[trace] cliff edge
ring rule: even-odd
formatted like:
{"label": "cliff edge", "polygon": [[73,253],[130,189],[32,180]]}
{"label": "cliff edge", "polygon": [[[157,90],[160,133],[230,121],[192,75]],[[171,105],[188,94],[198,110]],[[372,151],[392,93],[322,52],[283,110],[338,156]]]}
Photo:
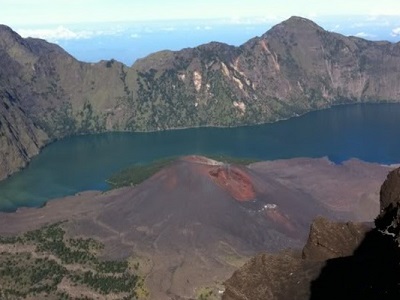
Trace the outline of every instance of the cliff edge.
{"label": "cliff edge", "polygon": [[381,211],[375,222],[375,228],[372,224],[354,223],[339,223],[320,218],[316,219],[311,226],[308,241],[301,253],[287,251],[276,255],[266,254],[261,254],[253,258],[240,269],[234,273],[232,277],[225,282],[226,289],[223,296],[223,300],[256,299],[400,299],[400,250],[399,246],[400,204],[400,169],[396,169],[389,174],[381,189],[380,196]]}

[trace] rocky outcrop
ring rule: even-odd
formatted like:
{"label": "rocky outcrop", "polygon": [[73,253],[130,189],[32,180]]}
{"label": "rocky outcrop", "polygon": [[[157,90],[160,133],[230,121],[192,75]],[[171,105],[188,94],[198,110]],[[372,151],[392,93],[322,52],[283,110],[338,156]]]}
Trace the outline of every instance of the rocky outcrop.
{"label": "rocky outcrop", "polygon": [[[22,38],[6,26],[0,26],[0,93],[11,96],[16,105],[24,111],[22,123],[13,123],[20,133],[38,130],[42,131],[52,140],[75,134],[120,130],[127,131],[145,131],[198,126],[232,126],[270,122],[338,104],[371,101],[400,101],[400,88],[398,77],[400,70],[400,45],[387,42],[372,42],[325,31],[315,23],[299,17],[293,17],[276,26],[260,37],[253,38],[239,47],[235,47],[215,42],[179,51],[161,51],[139,60],[133,66],[128,67],[114,60],[104,61],[94,64],[79,62],[58,46],[39,39]],[[1,164],[0,179],[23,166],[36,151],[31,151],[25,158],[19,151],[13,163]],[[1,145],[4,153],[12,152],[12,140],[5,138]],[[39,148],[44,144],[36,143]]]}
{"label": "rocky outcrop", "polygon": [[389,174],[387,179],[384,183],[381,190],[380,194],[381,198],[381,211],[379,215],[375,221],[376,227],[381,233],[393,238],[400,247],[400,169],[397,169]]}
{"label": "rocky outcrop", "polygon": [[9,94],[0,94],[0,175],[0,179],[5,177],[17,169],[26,165],[29,161],[31,157],[39,153],[40,148],[46,143],[48,139],[45,132],[36,126],[17,103],[13,101],[13,96]]}
{"label": "rocky outcrop", "polygon": [[370,227],[360,223],[338,223],[321,218],[317,218],[312,224],[308,241],[302,252],[291,251],[287,251],[277,254],[271,254],[263,253],[253,258],[240,269],[234,273],[232,277],[225,282],[226,289],[223,296],[224,300],[265,299],[309,299],[312,294],[310,287],[312,282],[317,279],[327,260],[338,257],[351,256],[353,252],[360,244]]}
{"label": "rocky outcrop", "polygon": [[293,252],[286,252],[276,255],[262,254],[252,259],[236,272],[225,283],[226,289],[222,299],[327,299],[398,299],[400,295],[400,259],[399,236],[400,215],[399,211],[400,199],[400,168],[391,172],[381,189],[381,212],[376,221],[376,227],[371,229],[367,224],[355,223],[337,223],[320,218],[316,219],[311,226],[309,238],[301,254]]}
{"label": "rocky outcrop", "polygon": [[[20,208],[14,213],[0,213],[0,235],[15,235],[53,223],[68,220],[63,226],[71,236],[82,238],[94,238],[104,244],[103,257],[118,259],[132,258],[132,262],[139,263],[150,292],[149,299],[219,299],[222,282],[247,260],[261,251],[277,252],[287,248],[299,249],[306,242],[310,225],[317,214],[336,220],[359,219],[372,221],[361,212],[357,203],[368,195],[372,197],[375,213],[379,211],[379,196],[375,194],[388,172],[388,167],[364,162],[350,161],[337,166],[326,159],[296,159],[254,163],[249,166],[231,165],[200,156],[188,156],[171,163],[140,184],[103,192],[86,192],[49,202],[41,208]],[[298,281],[309,282],[317,276],[327,257],[351,254],[351,248],[357,247],[361,240],[355,237],[365,231],[363,226],[344,223],[337,224],[320,218],[314,225],[309,240],[309,246],[302,259],[302,253],[286,252],[281,256],[267,254],[259,256],[246,265],[246,272],[238,271],[229,291],[234,292],[252,292],[247,299],[262,299],[266,295],[275,295],[278,288],[283,296],[294,294],[309,293],[309,285],[299,285]],[[341,188],[340,195],[331,186]],[[305,276],[303,271],[313,267]],[[337,231],[336,235],[330,235],[329,231]],[[340,253],[336,245],[343,245]],[[320,257],[313,261],[309,256]],[[313,189],[317,185],[321,187],[317,190]],[[274,284],[265,285],[259,282]]]}

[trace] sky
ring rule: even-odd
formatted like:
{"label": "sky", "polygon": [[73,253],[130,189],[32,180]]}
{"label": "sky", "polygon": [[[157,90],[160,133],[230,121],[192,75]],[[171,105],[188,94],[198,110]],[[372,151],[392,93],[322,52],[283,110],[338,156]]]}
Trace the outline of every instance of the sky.
{"label": "sky", "polygon": [[1,7],[0,14],[0,22],[11,26],[47,24],[63,24],[87,22],[107,22],[190,19],[213,19],[217,18],[236,19],[253,17],[266,18],[284,18],[293,15],[307,16],[336,15],[392,15],[396,13],[400,14],[400,1],[394,0],[332,0],[328,1],[314,0],[278,0],[203,0],[199,1],[177,0],[146,0],[140,1],[132,0],[17,0],[0,0]]}
{"label": "sky", "polygon": [[138,58],[148,55],[152,52],[164,49],[177,50],[184,47],[191,47],[214,40],[238,45],[257,35],[261,35],[272,26],[294,15],[305,17],[313,20],[327,30],[374,40],[388,40],[395,42],[400,41],[400,0],[332,0],[328,1],[316,0],[194,0],[190,1],[186,0],[64,0],[0,0],[0,23],[10,26],[23,37],[39,37],[58,44],[79,59],[93,62],[103,59],[115,58],[129,65]]}

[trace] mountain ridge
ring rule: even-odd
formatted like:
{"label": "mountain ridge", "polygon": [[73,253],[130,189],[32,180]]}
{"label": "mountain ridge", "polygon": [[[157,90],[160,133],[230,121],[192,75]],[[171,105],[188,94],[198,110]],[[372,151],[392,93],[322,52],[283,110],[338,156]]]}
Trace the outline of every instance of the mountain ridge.
{"label": "mountain ridge", "polygon": [[[204,126],[234,126],[266,123],[299,115],[314,110],[347,103],[400,101],[400,43],[373,42],[325,31],[314,22],[300,17],[293,17],[273,27],[260,37],[256,37],[237,47],[217,42],[213,42],[179,51],[160,51],[138,60],[130,67],[115,60],[86,63],[78,61],[58,46],[39,39],[28,38],[24,39],[7,26],[0,26],[0,91],[3,95],[1,104],[12,101],[19,110],[24,112],[19,121],[3,113],[2,117],[20,131],[16,136],[7,134],[4,126],[0,127],[4,141],[0,146],[0,154],[4,157],[15,148],[28,149],[35,139],[31,138],[27,145],[21,144],[18,137],[27,132],[40,132],[38,150],[51,141],[71,135],[112,131],[151,131]],[[21,152],[16,159],[0,167],[0,180],[26,165],[39,150]]]}

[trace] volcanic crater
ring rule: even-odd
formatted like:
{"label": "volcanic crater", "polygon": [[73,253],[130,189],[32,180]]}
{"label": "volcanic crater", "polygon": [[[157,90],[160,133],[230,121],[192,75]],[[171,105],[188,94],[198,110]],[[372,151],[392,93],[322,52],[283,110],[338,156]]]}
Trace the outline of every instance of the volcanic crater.
{"label": "volcanic crater", "polygon": [[[45,207],[20,209],[15,213],[0,213],[0,234],[7,235],[19,233],[62,220],[69,220],[63,225],[69,235],[96,238],[104,244],[104,257],[117,259],[130,257],[149,267],[144,274],[152,299],[183,299],[194,298],[194,289],[215,285],[227,278],[250,257],[262,251],[276,251],[286,248],[299,248],[305,243],[311,221],[319,215],[338,220],[352,220],[371,221],[379,210],[379,187],[391,168],[374,164],[351,161],[336,166],[326,159],[296,159],[255,163],[247,166],[229,165],[200,156],[189,156],[177,160],[141,184],[105,192],[88,192],[48,202]],[[334,186],[343,186],[339,195],[321,182],[331,182]],[[337,201],[349,203],[336,210],[332,204]],[[319,189],[313,188],[319,182]]]}

